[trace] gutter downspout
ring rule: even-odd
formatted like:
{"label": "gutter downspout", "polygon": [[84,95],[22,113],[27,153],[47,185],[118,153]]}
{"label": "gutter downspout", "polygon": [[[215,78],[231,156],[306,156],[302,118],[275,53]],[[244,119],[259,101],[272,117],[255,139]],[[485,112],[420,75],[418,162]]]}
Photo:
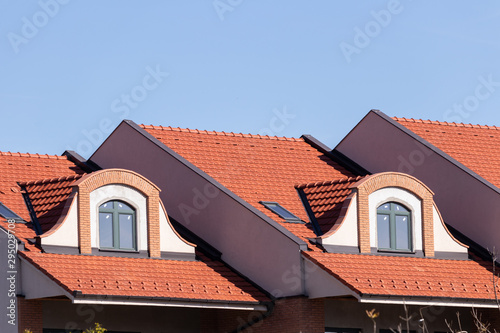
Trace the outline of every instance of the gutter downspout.
{"label": "gutter downspout", "polygon": [[259,318],[255,319],[241,325],[233,331],[230,332],[232,333],[237,333],[241,332],[250,327],[262,321],[268,317],[272,314],[275,306],[275,303],[273,299],[272,301],[267,303],[266,305],[268,309],[265,313],[259,316]]}

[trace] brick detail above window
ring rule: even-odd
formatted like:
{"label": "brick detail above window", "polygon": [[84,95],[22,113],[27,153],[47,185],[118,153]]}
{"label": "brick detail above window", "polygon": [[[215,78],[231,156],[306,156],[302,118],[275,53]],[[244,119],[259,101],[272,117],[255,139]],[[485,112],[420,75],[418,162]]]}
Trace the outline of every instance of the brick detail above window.
{"label": "brick detail above window", "polygon": [[423,250],[426,257],[434,257],[433,215],[433,197],[434,193],[424,184],[414,177],[406,174],[394,172],[386,172],[372,175],[364,178],[350,187],[358,194],[358,242],[361,253],[371,253],[370,235],[368,195],[380,189],[388,187],[396,187],[404,189],[412,193],[422,200],[422,212]]}
{"label": "brick detail above window", "polygon": [[90,193],[96,189],[103,186],[113,184],[127,185],[141,192],[147,197],[148,234],[148,248],[150,257],[161,257],[160,253],[159,196],[160,189],[150,181],[144,177],[132,171],[121,169],[106,169],[86,175],[72,185],[77,189],[78,195],[79,237],[79,245],[80,253],[85,254],[91,254],[91,232],[90,209]]}

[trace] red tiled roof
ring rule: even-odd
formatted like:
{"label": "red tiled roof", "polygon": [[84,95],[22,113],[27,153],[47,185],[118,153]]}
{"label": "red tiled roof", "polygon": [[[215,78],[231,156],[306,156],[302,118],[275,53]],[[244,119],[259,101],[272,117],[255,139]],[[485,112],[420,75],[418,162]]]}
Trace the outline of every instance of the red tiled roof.
{"label": "red tiled roof", "polygon": [[486,126],[456,123],[451,123],[425,120],[421,120],[401,118],[394,117],[393,119],[410,130],[446,153],[494,185],[500,188],[500,128],[495,126]]}
{"label": "red tiled roof", "polygon": [[[27,182],[35,180],[65,176],[73,176],[85,173],[80,168],[63,156],[28,154],[5,152],[0,152],[0,201],[26,221],[31,221],[29,213],[21,193],[21,189],[17,184],[21,182]],[[34,251],[38,251],[35,246],[26,241],[36,236],[31,223],[16,223],[14,231],[16,236],[25,242],[27,248]],[[0,225],[7,230],[9,224],[0,221]]]}
{"label": "red tiled roof", "polygon": [[221,263],[202,256],[202,261],[186,261],[164,260],[145,258],[131,258],[95,256],[69,255],[27,252],[20,252],[23,257],[70,293],[77,290],[86,295],[155,297],[179,299],[206,300],[226,302],[241,302],[256,303],[262,301],[270,300],[251,284]]}
{"label": "red tiled roof", "polygon": [[0,217],[0,226],[6,230],[10,230],[10,232],[25,243],[25,247],[31,251],[39,251],[34,244],[27,241],[27,239],[33,239],[36,235],[35,231],[31,227],[31,223],[17,223],[11,224],[15,227],[11,228],[4,218]]}
{"label": "red tiled roof", "polygon": [[308,258],[321,267],[330,274],[341,281],[358,294],[365,295],[371,295],[412,297],[438,297],[472,299],[495,300],[495,295],[492,280],[491,263],[483,261],[467,260],[451,260],[392,256],[326,253],[314,252],[303,252],[304,256]]}
{"label": "red tiled roof", "polygon": [[72,184],[77,180],[81,178],[83,174],[78,174],[70,176],[20,183],[19,185],[25,188],[42,229],[42,233],[48,231],[57,221],[61,215],[66,201],[72,192]]}
{"label": "red tiled roof", "polygon": [[19,187],[17,183],[50,178],[66,176],[72,176],[84,173],[82,170],[64,156],[13,153],[9,152],[0,152],[0,201],[26,221],[30,221],[30,217]]}
{"label": "red tiled roof", "polygon": [[313,183],[297,185],[296,188],[303,191],[305,195],[323,234],[327,233],[333,226],[336,221],[339,217],[344,201],[352,192],[349,187],[364,177],[350,177],[331,181]]}
{"label": "red tiled roof", "polygon": [[[156,138],[205,172],[247,202],[251,204],[265,214],[279,223],[298,236],[304,238],[316,238],[305,210],[294,186],[300,183],[307,183],[354,176],[354,175],[300,138],[274,137],[244,134],[204,131],[156,126],[140,125],[147,131]],[[258,201],[275,201],[308,224],[287,223],[262,205]]]}

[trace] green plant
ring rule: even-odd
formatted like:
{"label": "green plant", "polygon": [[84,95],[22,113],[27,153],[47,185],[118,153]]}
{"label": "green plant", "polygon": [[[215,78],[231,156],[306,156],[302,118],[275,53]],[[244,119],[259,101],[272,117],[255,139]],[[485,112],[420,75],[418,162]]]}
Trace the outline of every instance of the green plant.
{"label": "green plant", "polygon": [[368,317],[372,320],[373,324],[373,332],[375,333],[377,332],[376,325],[377,327],[375,319],[379,316],[380,313],[375,311],[377,310],[375,309],[370,310],[372,311],[365,310]]}
{"label": "green plant", "polygon": [[103,328],[99,323],[95,323],[95,327],[94,328],[90,328],[84,331],[84,333],[103,333],[107,331],[107,329]]}

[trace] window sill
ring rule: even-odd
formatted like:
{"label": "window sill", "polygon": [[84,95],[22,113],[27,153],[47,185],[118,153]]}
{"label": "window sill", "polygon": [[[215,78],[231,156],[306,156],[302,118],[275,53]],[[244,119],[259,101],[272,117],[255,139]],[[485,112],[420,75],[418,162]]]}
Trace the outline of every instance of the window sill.
{"label": "window sill", "polygon": [[377,252],[380,253],[386,253],[403,254],[411,254],[413,255],[417,253],[414,251],[401,250],[383,249],[377,249]]}
{"label": "window sill", "polygon": [[130,253],[139,253],[139,251],[137,250],[132,250],[114,249],[101,248],[97,250],[100,252],[113,252]]}

